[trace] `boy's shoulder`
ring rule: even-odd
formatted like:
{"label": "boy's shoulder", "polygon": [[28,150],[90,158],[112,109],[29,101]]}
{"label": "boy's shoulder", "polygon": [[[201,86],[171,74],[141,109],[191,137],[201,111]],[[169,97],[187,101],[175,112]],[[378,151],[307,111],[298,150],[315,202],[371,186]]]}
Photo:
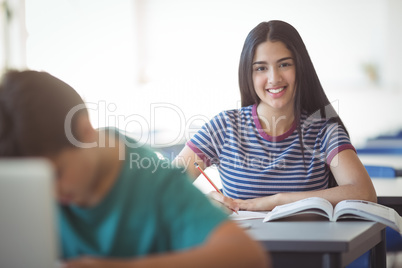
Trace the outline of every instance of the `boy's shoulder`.
{"label": "boy's shoulder", "polygon": [[181,172],[181,176],[188,176],[184,171],[183,173],[183,168],[173,165],[171,161],[162,154],[157,148],[153,148],[147,144],[142,144],[136,141],[133,138],[129,137],[125,140],[125,159],[124,168],[126,172],[132,175],[135,174],[141,177],[147,177],[152,176],[155,180],[158,178],[164,178],[168,177],[173,176],[177,177]]}

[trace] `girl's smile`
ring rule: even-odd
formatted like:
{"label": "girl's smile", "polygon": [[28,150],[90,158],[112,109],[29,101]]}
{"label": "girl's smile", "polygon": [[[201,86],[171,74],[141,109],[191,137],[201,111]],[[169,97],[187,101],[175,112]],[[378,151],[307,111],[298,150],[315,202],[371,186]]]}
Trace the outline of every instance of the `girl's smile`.
{"label": "girl's smile", "polygon": [[272,98],[279,98],[283,96],[286,92],[287,86],[282,86],[284,87],[268,88],[267,91]]}
{"label": "girl's smile", "polygon": [[282,113],[290,113],[293,109],[295,88],[296,70],[292,53],[285,45],[285,44],[279,41],[275,42],[270,41],[266,41],[257,46],[253,60],[253,82],[256,93],[261,100],[259,105],[262,105],[270,110],[280,111]]}

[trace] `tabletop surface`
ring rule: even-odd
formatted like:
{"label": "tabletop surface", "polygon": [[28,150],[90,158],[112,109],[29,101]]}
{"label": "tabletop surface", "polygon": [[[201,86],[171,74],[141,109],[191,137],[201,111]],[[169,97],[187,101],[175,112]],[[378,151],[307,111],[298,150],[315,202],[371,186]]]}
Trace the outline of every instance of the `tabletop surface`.
{"label": "tabletop surface", "polygon": [[372,181],[376,191],[378,197],[402,197],[402,177],[397,177],[399,178],[376,178],[372,179]]}
{"label": "tabletop surface", "polygon": [[289,217],[285,219],[268,222],[263,223],[261,219],[255,219],[243,221],[251,224],[251,228],[246,230],[252,238],[263,243],[265,247],[271,251],[308,251],[325,252],[332,251],[345,252],[362,244],[369,239],[371,234],[378,233],[385,227],[382,224],[369,221],[347,221],[331,222],[319,216],[313,215],[297,215],[299,216]]}

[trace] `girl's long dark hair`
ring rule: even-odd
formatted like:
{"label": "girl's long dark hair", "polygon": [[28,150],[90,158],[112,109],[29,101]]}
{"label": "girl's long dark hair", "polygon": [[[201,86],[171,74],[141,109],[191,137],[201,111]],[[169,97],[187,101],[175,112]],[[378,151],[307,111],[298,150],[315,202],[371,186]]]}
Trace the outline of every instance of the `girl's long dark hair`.
{"label": "girl's long dark hair", "polygon": [[[296,121],[299,138],[304,159],[304,146],[300,121],[302,110],[306,111],[310,115],[319,111],[322,118],[331,118],[331,120],[336,122],[348,133],[343,123],[331,105],[323,89],[302,38],[293,26],[285,22],[277,20],[259,23],[255,28],[251,30],[246,39],[241,54],[239,68],[239,85],[241,97],[241,106],[243,107],[255,104],[259,104],[260,100],[255,91],[252,78],[252,66],[253,60],[257,46],[262,43],[268,41],[279,41],[285,44],[292,54],[294,58],[296,70],[295,89],[294,116]],[[330,175],[329,187],[334,186],[335,181],[331,172]]]}

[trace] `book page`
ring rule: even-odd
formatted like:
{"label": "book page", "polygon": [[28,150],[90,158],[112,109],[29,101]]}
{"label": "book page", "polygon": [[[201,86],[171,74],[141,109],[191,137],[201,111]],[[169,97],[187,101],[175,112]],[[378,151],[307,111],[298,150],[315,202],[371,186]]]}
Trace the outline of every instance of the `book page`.
{"label": "book page", "polygon": [[400,215],[393,209],[376,203],[360,200],[345,200],[338,203],[335,208],[334,213],[334,220],[351,217],[349,216],[354,215],[364,219],[380,222],[400,232],[402,231],[402,219]]}
{"label": "book page", "polygon": [[238,220],[257,219],[262,219],[266,217],[267,212],[251,211],[238,211],[238,214],[234,213],[233,212],[230,216],[229,214],[229,219],[234,220]]}
{"label": "book page", "polygon": [[332,216],[333,208],[331,203],[327,200],[322,198],[316,197],[313,197],[301,200],[287,204],[275,207],[272,211],[268,213],[264,220],[264,222],[277,219],[295,215],[308,213],[321,215],[326,217],[331,220]]}

